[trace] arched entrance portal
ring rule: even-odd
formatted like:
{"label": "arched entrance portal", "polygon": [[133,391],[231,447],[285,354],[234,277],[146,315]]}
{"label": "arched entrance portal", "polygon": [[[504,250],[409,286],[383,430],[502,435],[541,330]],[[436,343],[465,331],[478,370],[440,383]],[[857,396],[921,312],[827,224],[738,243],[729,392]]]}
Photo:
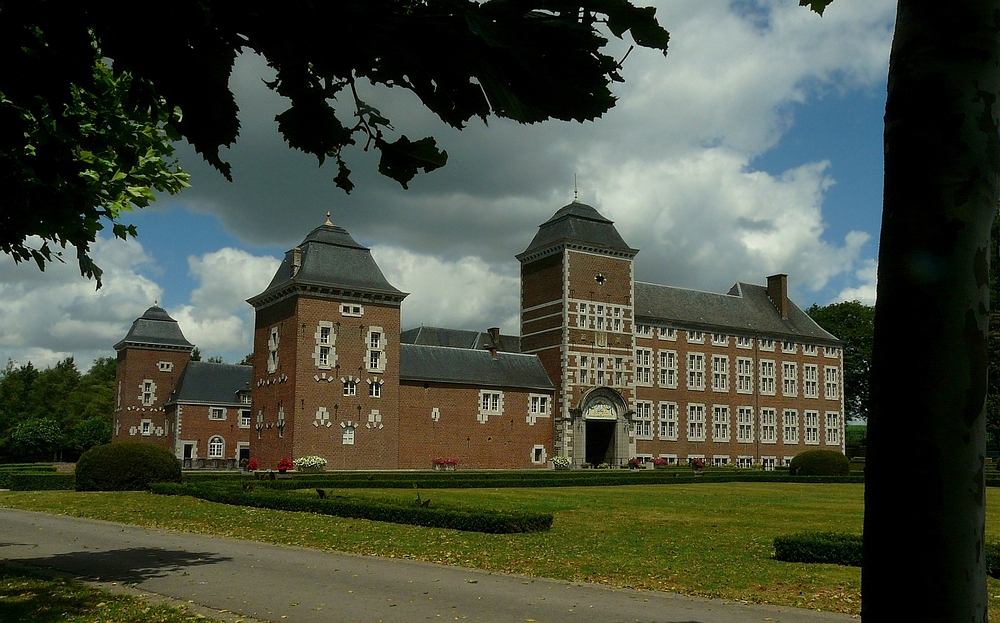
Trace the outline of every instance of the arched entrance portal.
{"label": "arched entrance portal", "polygon": [[577,466],[585,462],[595,467],[601,464],[620,465],[628,460],[628,433],[629,413],[627,405],[619,393],[611,388],[601,387],[590,391],[582,398],[575,427],[573,460]]}

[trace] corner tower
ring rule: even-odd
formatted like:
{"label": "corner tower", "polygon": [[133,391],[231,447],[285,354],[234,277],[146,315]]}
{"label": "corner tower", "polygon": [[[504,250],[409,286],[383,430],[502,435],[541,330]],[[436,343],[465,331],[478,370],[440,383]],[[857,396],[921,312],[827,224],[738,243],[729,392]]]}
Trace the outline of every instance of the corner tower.
{"label": "corner tower", "polygon": [[115,413],[112,441],[143,441],[155,443],[173,451],[176,432],[167,417],[164,406],[189,361],[194,346],[184,336],[177,322],[162,308],[154,304],[139,318],[134,321],[126,336],[113,347],[117,350]]}
{"label": "corner tower", "polygon": [[628,460],[630,405],[634,399],[633,380],[634,353],[633,324],[634,281],[633,258],[639,252],[626,244],[612,222],[591,206],[575,201],[557,211],[540,229],[525,251],[515,257],[521,262],[521,352],[537,354],[556,386],[554,418],[554,449],[557,454],[570,457],[575,465],[607,463],[621,464]]}
{"label": "corner tower", "polygon": [[267,289],[247,301],[256,308],[253,358],[251,455],[260,459],[261,469],[274,469],[279,459],[316,455],[326,458],[330,469],[393,469],[398,463],[400,303],[407,295],[389,284],[367,249],[356,242],[345,229],[331,224],[328,212],[326,223],[313,230],[297,247],[288,251]]}

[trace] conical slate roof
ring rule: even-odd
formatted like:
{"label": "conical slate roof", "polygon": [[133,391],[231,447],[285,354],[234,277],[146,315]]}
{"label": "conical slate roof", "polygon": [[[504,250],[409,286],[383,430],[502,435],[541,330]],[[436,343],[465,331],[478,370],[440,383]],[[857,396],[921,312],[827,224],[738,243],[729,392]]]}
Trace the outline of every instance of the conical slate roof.
{"label": "conical slate roof", "polygon": [[389,284],[373,258],[369,249],[357,243],[346,230],[328,222],[309,233],[298,247],[288,251],[268,287],[261,293],[249,299],[249,303],[257,307],[297,291],[308,291],[315,295],[334,294],[341,296],[365,298],[397,303],[403,300],[407,294]]}
{"label": "conical slate roof", "polygon": [[154,304],[139,318],[135,320],[125,338],[115,345],[116,351],[129,347],[159,348],[175,350],[192,350],[195,346],[186,340],[177,322],[162,308]]}
{"label": "conical slate roof", "polygon": [[558,210],[551,218],[540,226],[537,233],[524,252],[516,257],[522,261],[528,257],[552,248],[570,245],[632,257],[639,251],[627,245],[611,221],[603,216],[592,206],[575,201]]}

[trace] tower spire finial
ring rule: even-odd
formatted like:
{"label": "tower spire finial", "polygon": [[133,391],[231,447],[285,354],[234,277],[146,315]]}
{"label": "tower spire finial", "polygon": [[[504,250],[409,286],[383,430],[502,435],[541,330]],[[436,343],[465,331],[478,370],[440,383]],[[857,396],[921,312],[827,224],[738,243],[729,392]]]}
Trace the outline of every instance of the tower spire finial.
{"label": "tower spire finial", "polygon": [[577,175],[578,174],[574,173],[574,202],[578,202],[578,190]]}
{"label": "tower spire finial", "polygon": [[330,211],[327,211],[326,216],[326,220],[324,224],[324,225],[329,226],[333,226],[333,224],[330,219],[331,213]]}

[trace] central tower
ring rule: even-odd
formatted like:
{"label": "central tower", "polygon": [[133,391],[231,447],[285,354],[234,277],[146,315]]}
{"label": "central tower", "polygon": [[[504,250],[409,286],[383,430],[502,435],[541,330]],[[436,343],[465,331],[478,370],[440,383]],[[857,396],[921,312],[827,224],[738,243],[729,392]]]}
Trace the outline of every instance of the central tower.
{"label": "central tower", "polygon": [[576,201],[558,210],[539,230],[524,252],[516,256],[521,265],[521,352],[538,355],[556,388],[554,419],[554,451],[571,458],[574,465],[607,463],[622,464],[629,459],[629,427],[634,397],[634,365],[633,312],[634,291],[633,258],[639,252],[626,244],[612,222],[590,206]]}

